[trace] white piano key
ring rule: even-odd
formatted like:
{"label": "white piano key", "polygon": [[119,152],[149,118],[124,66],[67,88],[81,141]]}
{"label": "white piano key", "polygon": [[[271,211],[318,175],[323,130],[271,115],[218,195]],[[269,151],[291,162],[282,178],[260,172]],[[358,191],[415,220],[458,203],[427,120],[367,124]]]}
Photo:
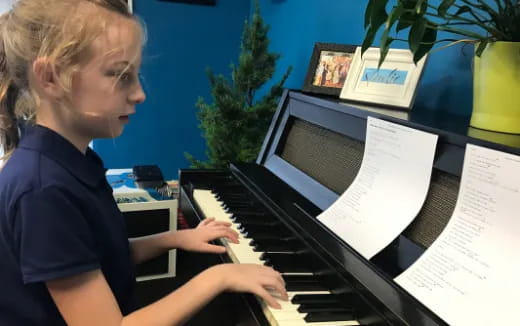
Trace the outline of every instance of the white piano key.
{"label": "white piano key", "polygon": [[[232,223],[231,228],[240,234],[240,244],[235,244],[222,239],[222,241],[228,250],[228,254],[234,263],[240,263],[261,264],[265,263],[260,259],[262,252],[256,252],[250,244],[251,240],[243,237],[238,230],[239,224],[232,221],[231,218],[232,214],[225,211],[221,204],[209,190],[195,189],[194,194],[195,200],[206,217],[213,217],[219,221],[223,221]],[[260,297],[258,299],[263,309],[264,314],[272,326],[349,326],[360,325],[357,321],[312,322],[310,323],[304,320],[305,314],[297,311],[299,304],[291,304],[290,300],[296,295],[303,294],[332,294],[328,291],[292,291],[288,293],[289,301],[279,301],[283,309],[276,309],[270,308]],[[311,273],[285,273],[282,275],[314,275]],[[276,293],[271,294],[276,297]]]}
{"label": "white piano key", "polygon": [[305,320],[301,321],[286,321],[279,325],[280,326],[353,326],[360,325],[358,321],[353,320],[349,321],[343,321],[321,322],[307,322]]}
{"label": "white piano key", "polygon": [[254,252],[251,247],[246,241],[242,241],[238,244],[227,242],[228,252],[231,252],[235,258],[232,262],[238,263],[259,264],[263,265],[263,261],[260,260],[261,252]]}
{"label": "white piano key", "polygon": [[[264,313],[268,320],[272,326],[306,326],[304,325],[313,326],[350,326],[359,325],[359,322],[355,320],[333,321],[329,322],[308,322],[304,319],[306,315],[305,313],[299,313],[297,310],[298,305],[294,305],[289,302],[281,302],[282,309],[274,309],[268,306],[262,301],[261,302]],[[313,292],[314,294],[317,292]]]}
{"label": "white piano key", "polygon": [[307,294],[331,294],[331,292],[329,291],[289,291],[288,294],[289,300],[292,300],[293,297],[300,294],[304,295]]}
{"label": "white piano key", "polygon": [[283,272],[282,275],[289,275],[287,276],[296,275],[302,275],[309,276],[314,275],[314,273],[306,272]]}

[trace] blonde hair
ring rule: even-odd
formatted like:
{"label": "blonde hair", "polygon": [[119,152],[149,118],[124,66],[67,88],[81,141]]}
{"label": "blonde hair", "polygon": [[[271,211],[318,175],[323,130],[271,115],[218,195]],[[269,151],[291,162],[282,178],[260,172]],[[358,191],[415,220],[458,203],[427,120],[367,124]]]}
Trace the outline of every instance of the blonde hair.
{"label": "blonde hair", "polygon": [[28,69],[36,58],[45,57],[48,61],[64,90],[70,91],[74,72],[78,70],[79,66],[89,55],[89,48],[93,41],[102,34],[113,20],[113,16],[100,14],[100,10],[89,10],[95,8],[104,8],[106,13],[116,13],[122,16],[136,21],[139,31],[143,32],[141,24],[137,20],[129,11],[126,0],[17,0],[10,11],[0,17],[0,145],[3,149],[5,154],[3,159],[7,159],[18,145],[19,139],[18,125],[20,121],[34,121],[38,104],[38,96],[30,89]]}

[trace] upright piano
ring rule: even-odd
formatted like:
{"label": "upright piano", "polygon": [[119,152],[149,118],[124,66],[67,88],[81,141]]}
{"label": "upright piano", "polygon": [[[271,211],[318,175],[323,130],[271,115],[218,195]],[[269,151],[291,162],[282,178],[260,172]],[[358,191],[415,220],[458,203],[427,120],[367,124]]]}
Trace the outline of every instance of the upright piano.
{"label": "upright piano", "polygon": [[[389,115],[395,111],[365,107],[361,108],[334,100],[307,95],[296,91],[286,91],[281,100],[256,162],[245,164],[231,164],[227,170],[203,170],[185,169],[180,171],[180,210],[191,228],[207,217],[229,220],[241,235],[241,245],[228,244],[228,254],[222,255],[179,253],[177,276],[184,281],[211,265],[226,262],[260,263],[272,266],[283,274],[291,302],[284,303],[281,311],[270,310],[261,300],[250,294],[227,293],[218,297],[187,324],[191,325],[273,325],[284,326],[307,325],[323,326],[362,325],[378,326],[389,325],[434,326],[448,324],[392,280],[412,264],[436,239],[447,223],[455,207],[466,144],[470,143],[519,155],[517,137],[497,141],[468,136],[467,118],[413,109],[405,118]],[[365,259],[315,218],[336,200],[352,183],[360,167],[363,155],[366,130],[366,119],[370,116],[439,135],[429,192],[421,210],[412,223],[390,244],[370,260]]]}

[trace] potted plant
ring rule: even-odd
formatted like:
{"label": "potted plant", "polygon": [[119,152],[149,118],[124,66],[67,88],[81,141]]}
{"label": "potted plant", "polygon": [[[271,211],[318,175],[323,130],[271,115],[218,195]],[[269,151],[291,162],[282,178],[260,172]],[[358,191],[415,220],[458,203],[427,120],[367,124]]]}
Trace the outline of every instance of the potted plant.
{"label": "potted plant", "polygon": [[[520,0],[392,0],[393,7],[387,12],[389,0],[369,0],[365,13],[365,25],[366,33],[362,46],[362,54],[372,45],[378,31],[382,29],[380,41],[380,65],[384,60],[393,41],[406,41],[417,62],[432,50],[435,44],[444,43],[448,46],[463,42],[475,44],[473,111],[470,124],[474,127],[496,131],[520,134]],[[438,39],[438,32],[446,32],[457,37],[455,38]],[[408,28],[406,39],[392,36]]]}

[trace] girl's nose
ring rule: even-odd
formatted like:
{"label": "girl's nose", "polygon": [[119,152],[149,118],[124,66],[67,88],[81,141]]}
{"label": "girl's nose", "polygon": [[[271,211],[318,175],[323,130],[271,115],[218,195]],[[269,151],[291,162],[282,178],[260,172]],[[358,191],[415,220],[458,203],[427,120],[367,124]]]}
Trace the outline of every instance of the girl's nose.
{"label": "girl's nose", "polygon": [[146,95],[140,82],[138,82],[138,84],[136,88],[132,93],[130,97],[130,99],[133,103],[138,104],[142,103],[145,101],[146,97]]}

